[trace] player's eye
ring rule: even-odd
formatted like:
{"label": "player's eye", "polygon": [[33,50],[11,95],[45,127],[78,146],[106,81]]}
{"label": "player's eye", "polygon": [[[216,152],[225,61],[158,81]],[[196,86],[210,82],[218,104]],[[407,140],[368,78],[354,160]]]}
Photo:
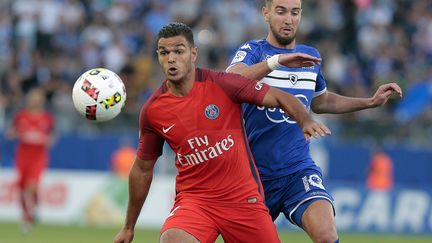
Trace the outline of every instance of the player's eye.
{"label": "player's eye", "polygon": [[296,11],[292,11],[291,14],[294,16],[298,16],[300,14],[300,10],[294,10]]}
{"label": "player's eye", "polygon": [[286,9],[282,8],[277,8],[275,12],[277,13],[275,14],[282,15],[286,13]]}
{"label": "player's eye", "polygon": [[163,56],[168,54],[168,52],[163,50],[161,50],[158,52],[160,53],[158,54]]}
{"label": "player's eye", "polygon": [[184,52],[184,50],[176,50],[176,54],[183,54]]}

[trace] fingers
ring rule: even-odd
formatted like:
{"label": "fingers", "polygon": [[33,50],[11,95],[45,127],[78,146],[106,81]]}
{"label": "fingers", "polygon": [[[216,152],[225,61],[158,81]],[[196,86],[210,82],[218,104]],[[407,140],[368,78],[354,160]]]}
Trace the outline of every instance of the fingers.
{"label": "fingers", "polygon": [[311,67],[315,65],[315,64],[319,64],[319,62],[308,61],[304,61],[302,62],[303,66],[307,67]]}
{"label": "fingers", "polygon": [[322,60],[321,58],[316,57],[303,53],[298,53],[298,55],[303,61],[303,63],[311,64],[311,66],[315,65],[316,64],[320,64]]}
{"label": "fingers", "polygon": [[399,97],[402,97],[403,95],[403,94],[402,90],[398,84],[394,83],[387,83],[389,84],[385,84],[380,87],[383,91],[387,91],[390,90],[390,91],[398,93]]}
{"label": "fingers", "polygon": [[390,83],[391,86],[394,91],[398,93],[401,98],[403,94],[402,92],[402,88],[401,90],[400,86],[395,83]]}
{"label": "fingers", "polygon": [[284,65],[288,67],[294,67],[292,68],[299,67],[310,67],[321,63],[321,58],[319,58],[303,53],[288,53],[284,54],[281,54],[279,58],[279,62]]}
{"label": "fingers", "polygon": [[331,134],[331,132],[329,128],[323,124],[318,123],[316,122],[311,123],[313,124],[308,125],[303,128],[303,132],[306,140],[309,141],[311,137],[315,137],[313,138],[318,139],[319,136],[323,137]]}
{"label": "fingers", "polygon": [[392,90],[388,90],[383,93],[383,94],[385,98],[386,98],[390,97],[393,92]]}

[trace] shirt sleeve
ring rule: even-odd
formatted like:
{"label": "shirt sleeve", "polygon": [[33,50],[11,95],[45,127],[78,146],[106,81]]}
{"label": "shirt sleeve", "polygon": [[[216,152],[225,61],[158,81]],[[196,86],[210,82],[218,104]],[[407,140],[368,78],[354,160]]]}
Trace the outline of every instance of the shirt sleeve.
{"label": "shirt sleeve", "polygon": [[[313,97],[315,97],[319,96],[324,93],[327,89],[326,85],[326,81],[322,73],[321,66],[322,68],[322,64],[318,65],[319,68],[317,77],[316,81],[316,85],[315,90]],[[314,56],[318,57],[322,57],[321,56],[318,50],[314,49],[316,53]]]}
{"label": "shirt sleeve", "polygon": [[315,97],[319,96],[324,93],[327,89],[326,84],[326,82],[320,69],[317,77],[315,91],[313,97]]}
{"label": "shirt sleeve", "polygon": [[145,160],[156,160],[162,153],[164,139],[161,137],[152,129],[148,119],[147,113],[147,109],[148,105],[146,103],[141,111],[140,116],[140,124],[139,141],[137,151],[137,155],[140,159]]}
{"label": "shirt sleeve", "polygon": [[254,80],[248,79],[238,74],[231,73],[220,72],[216,74],[215,79],[216,84],[220,86],[224,91],[234,102],[239,103],[249,103],[261,106],[265,95],[271,87],[261,81]]}

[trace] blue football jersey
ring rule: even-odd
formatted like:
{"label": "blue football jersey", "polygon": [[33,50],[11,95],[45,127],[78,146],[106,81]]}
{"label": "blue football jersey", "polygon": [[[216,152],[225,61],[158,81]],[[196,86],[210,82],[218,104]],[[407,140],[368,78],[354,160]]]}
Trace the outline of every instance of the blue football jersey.
{"label": "blue football jersey", "polygon": [[[298,171],[306,168],[317,167],[310,156],[309,143],[304,137],[301,129],[296,122],[285,113],[282,109],[276,108],[259,107],[251,104],[243,104],[245,124],[251,149],[261,176],[261,180],[268,180],[278,178]],[[309,110],[313,98],[322,94],[326,91],[326,83],[321,71],[321,65],[314,65],[313,67],[303,68],[293,68],[283,67],[270,73],[262,79],[262,82],[292,94],[300,100],[305,106]],[[242,63],[249,65],[253,65],[267,59],[276,54],[302,52],[316,57],[320,57],[318,50],[312,47],[304,45],[298,45],[293,49],[278,48],[271,45],[265,40],[254,40],[247,42],[238,49],[233,58],[231,64]]]}

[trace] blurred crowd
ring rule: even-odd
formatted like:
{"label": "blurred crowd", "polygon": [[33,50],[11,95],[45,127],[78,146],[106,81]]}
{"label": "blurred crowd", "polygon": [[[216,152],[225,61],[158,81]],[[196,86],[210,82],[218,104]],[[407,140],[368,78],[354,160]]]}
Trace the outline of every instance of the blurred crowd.
{"label": "blurred crowd", "polygon": [[[200,52],[198,65],[224,71],[236,49],[246,40],[265,38],[267,29],[261,13],[264,0],[0,0],[0,133],[6,128],[12,115],[20,106],[27,91],[34,86],[42,86],[46,92],[50,109],[56,117],[56,129],[59,134],[76,133],[94,134],[109,131],[126,131],[137,132],[139,109],[152,92],[163,80],[162,72],[157,63],[155,48],[155,37],[161,26],[173,21],[184,22],[192,27],[195,33],[195,40]],[[323,58],[323,73],[328,82],[328,88],[341,94],[359,97],[372,96],[379,84],[392,81],[396,82],[406,91],[418,83],[432,82],[432,14],[432,2],[428,0],[316,0],[303,2],[303,16],[297,42],[318,47]],[[409,142],[428,144],[432,133],[432,110],[426,110],[413,119],[401,123],[394,115],[400,101],[395,96],[385,107],[346,115],[323,117],[340,139],[371,139],[394,142]],[[75,112],[71,99],[71,89],[76,79],[85,71],[95,67],[106,67],[118,73],[125,83],[127,90],[127,104],[121,114],[115,120],[102,124],[96,124],[86,121]]]}

